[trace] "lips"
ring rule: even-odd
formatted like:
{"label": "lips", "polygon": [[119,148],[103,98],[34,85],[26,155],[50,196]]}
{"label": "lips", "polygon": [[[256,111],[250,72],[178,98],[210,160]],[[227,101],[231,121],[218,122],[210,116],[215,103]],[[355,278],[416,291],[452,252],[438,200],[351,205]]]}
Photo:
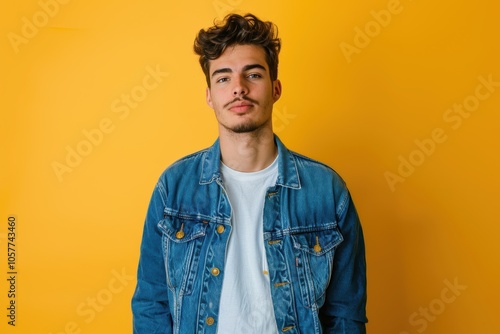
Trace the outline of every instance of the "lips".
{"label": "lips", "polygon": [[254,104],[243,102],[239,102],[235,103],[228,109],[236,113],[243,113],[247,111],[254,106],[252,105]]}

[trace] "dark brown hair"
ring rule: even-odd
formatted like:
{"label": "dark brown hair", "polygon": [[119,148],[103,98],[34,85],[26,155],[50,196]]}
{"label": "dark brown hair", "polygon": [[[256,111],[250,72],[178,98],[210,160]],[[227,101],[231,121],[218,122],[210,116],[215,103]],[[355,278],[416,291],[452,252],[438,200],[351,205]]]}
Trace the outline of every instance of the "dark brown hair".
{"label": "dark brown hair", "polygon": [[261,46],[264,50],[266,55],[266,59],[270,72],[271,80],[276,80],[278,73],[278,57],[281,46],[281,42],[277,35],[278,35],[277,27],[271,22],[266,22],[259,20],[254,14],[247,14],[243,16],[236,14],[228,14],[221,23],[214,22],[215,25],[205,30],[201,29],[195,39],[194,44],[194,51],[199,57],[199,61],[206,78],[208,86],[210,86],[209,61],[216,59],[225,51],[227,47],[235,45],[254,45]]}

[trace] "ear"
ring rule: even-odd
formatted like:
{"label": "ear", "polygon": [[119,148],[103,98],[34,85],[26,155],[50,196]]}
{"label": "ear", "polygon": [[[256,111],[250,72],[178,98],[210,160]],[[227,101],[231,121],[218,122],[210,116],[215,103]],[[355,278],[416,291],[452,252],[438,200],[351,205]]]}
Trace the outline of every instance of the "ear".
{"label": "ear", "polygon": [[210,107],[211,108],[213,109],[213,105],[211,97],[211,92],[209,87],[207,87],[206,90],[206,102]]}
{"label": "ear", "polygon": [[278,101],[281,96],[282,92],[282,88],[280,80],[275,80],[273,83],[273,98],[274,102]]}

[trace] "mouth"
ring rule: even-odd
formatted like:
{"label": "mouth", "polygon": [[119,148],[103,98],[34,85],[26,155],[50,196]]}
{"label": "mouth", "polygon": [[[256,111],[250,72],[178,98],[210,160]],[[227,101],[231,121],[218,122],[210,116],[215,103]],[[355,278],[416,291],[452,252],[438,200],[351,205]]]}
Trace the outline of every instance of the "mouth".
{"label": "mouth", "polygon": [[236,113],[244,113],[246,112],[253,107],[253,105],[249,103],[235,103],[237,104],[234,104],[228,109]]}
{"label": "mouth", "polygon": [[244,113],[253,108],[256,103],[256,102],[250,100],[250,99],[246,98],[242,99],[238,98],[228,103],[226,106],[231,111],[239,114]]}

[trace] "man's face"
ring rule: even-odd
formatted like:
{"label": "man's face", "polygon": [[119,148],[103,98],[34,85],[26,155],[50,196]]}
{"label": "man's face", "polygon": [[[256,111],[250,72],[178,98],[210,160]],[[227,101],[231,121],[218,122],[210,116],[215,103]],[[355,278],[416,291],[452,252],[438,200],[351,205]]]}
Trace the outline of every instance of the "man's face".
{"label": "man's face", "polygon": [[227,48],[218,59],[210,61],[209,71],[211,87],[206,89],[206,103],[215,111],[215,115],[219,124],[219,131],[227,131],[235,133],[246,133],[267,128],[272,131],[272,106],[279,98],[281,94],[281,85],[279,80],[271,81],[269,68],[266,62],[265,52],[263,48],[255,45],[236,45]]}

